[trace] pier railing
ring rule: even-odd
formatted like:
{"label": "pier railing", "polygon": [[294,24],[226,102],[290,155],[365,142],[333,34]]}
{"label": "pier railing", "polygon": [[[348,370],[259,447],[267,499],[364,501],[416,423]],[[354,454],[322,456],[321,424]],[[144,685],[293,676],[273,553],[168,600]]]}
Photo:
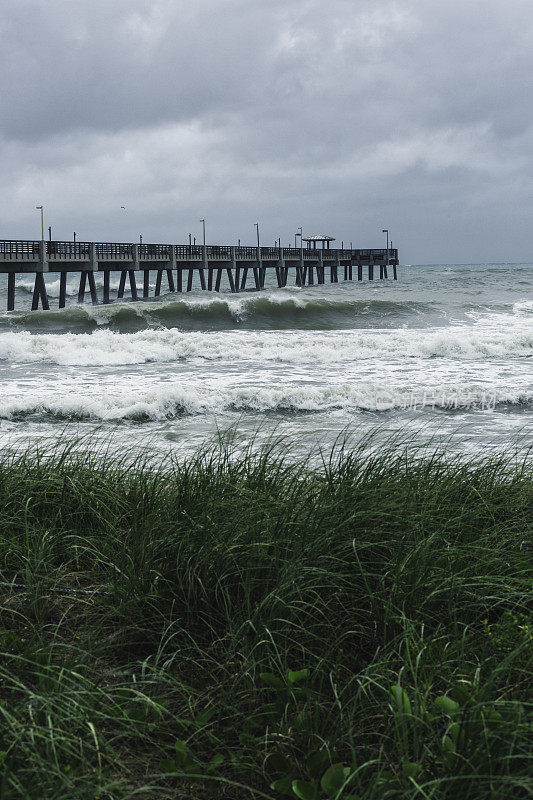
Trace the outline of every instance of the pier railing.
{"label": "pier railing", "polygon": [[[42,249],[48,260],[85,261],[91,257],[91,247],[95,248],[93,256],[99,261],[118,262],[125,260],[144,260],[169,261],[174,257],[177,261],[204,260],[204,247],[200,245],[177,245],[153,243],[126,243],[66,241],[16,240],[0,240],[0,260],[39,260],[42,256]],[[397,250],[381,248],[367,249],[319,249],[283,247],[207,245],[205,249],[205,256],[208,261],[230,261],[233,255],[237,261],[255,261],[298,260],[331,261],[347,259],[372,259],[376,261],[389,258],[390,262],[397,261]]]}

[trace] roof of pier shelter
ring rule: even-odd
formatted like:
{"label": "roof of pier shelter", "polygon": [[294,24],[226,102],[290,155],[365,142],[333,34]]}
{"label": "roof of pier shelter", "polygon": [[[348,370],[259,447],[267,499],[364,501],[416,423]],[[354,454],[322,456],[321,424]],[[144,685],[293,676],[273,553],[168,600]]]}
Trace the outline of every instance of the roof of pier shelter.
{"label": "roof of pier shelter", "polygon": [[335,237],[330,236],[322,234],[307,237],[303,237],[303,241],[306,241],[308,244],[308,248],[313,247],[311,248],[316,249],[318,243],[322,243],[322,250],[326,247],[329,248],[329,242],[335,241]]}
{"label": "roof of pier shelter", "polygon": [[321,234],[323,235],[315,235],[308,237],[304,237],[304,241],[311,241],[322,242],[335,241],[335,237],[330,236]]}

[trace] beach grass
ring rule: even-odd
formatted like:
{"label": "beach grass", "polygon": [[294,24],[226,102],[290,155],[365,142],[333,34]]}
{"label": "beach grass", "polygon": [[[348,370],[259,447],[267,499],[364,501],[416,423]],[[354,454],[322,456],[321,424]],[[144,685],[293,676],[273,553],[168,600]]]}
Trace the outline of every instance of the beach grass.
{"label": "beach grass", "polygon": [[504,455],[467,461],[408,446],[348,449],[340,443],[318,466],[289,459],[290,447],[276,444],[242,452],[221,441],[220,447],[181,462],[167,458],[161,465],[68,445],[43,453],[4,454],[0,458],[0,738],[0,799],[245,798],[353,799],[412,798],[487,800],[531,797],[531,664],[533,627],[531,621],[531,546],[533,523],[533,476],[528,456]]}

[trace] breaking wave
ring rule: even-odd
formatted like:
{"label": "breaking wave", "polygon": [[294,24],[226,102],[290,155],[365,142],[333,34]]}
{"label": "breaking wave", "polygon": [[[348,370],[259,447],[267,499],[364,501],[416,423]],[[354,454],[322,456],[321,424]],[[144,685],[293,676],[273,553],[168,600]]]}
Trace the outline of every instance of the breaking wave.
{"label": "breaking wave", "polygon": [[[368,299],[345,299],[310,296],[309,291],[277,290],[272,292],[200,297],[196,295],[183,296],[168,295],[157,301],[121,302],[103,306],[75,305],[59,310],[33,312],[24,310],[0,314],[0,327],[14,326],[40,330],[54,330],[58,332],[94,329],[107,326],[126,331],[151,327],[194,329],[223,329],[239,327],[251,329],[286,329],[290,328],[325,329],[365,327],[377,324],[381,327],[408,323],[412,320],[431,317],[444,320],[446,313],[436,302],[374,300]],[[49,285],[51,297],[59,292],[59,281]],[[69,286],[70,295],[76,293],[76,287]]]}
{"label": "breaking wave", "polygon": [[0,333],[0,360],[21,363],[39,363],[86,366],[120,365],[191,360],[226,360],[232,362],[271,362],[301,364],[354,362],[363,359],[435,358],[472,359],[499,358],[525,358],[533,356],[533,329],[516,326],[506,330],[485,328],[481,326],[454,326],[423,330],[401,329],[378,331],[298,331],[282,332],[264,331],[184,332],[174,329],[148,329],[124,335],[105,328],[84,334],[36,334],[25,331]]}
{"label": "breaking wave", "polygon": [[284,388],[255,387],[251,388],[179,387],[160,389],[141,393],[133,400],[130,394],[106,394],[90,397],[74,392],[62,397],[28,397],[5,404],[0,411],[0,419],[18,420],[30,417],[74,421],[125,421],[144,422],[173,419],[185,415],[220,414],[234,412],[300,414],[341,411],[345,413],[355,413],[364,411],[383,412],[401,409],[412,411],[428,410],[483,410],[499,408],[530,409],[533,404],[533,393],[489,392],[478,386],[464,387],[459,391],[451,392],[444,387],[431,392],[400,389],[392,391],[374,384],[345,385],[326,387],[291,386]]}

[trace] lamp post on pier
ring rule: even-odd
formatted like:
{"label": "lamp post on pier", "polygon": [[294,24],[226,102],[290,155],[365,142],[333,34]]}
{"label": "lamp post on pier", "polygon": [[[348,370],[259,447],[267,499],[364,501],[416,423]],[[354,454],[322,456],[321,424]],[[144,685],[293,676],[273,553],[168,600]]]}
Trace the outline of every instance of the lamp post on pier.
{"label": "lamp post on pier", "polygon": [[[206,222],[204,217],[200,221],[203,227],[203,238],[202,257],[203,269],[208,269],[208,263],[206,243]],[[200,273],[201,277],[203,274],[201,271]]]}
{"label": "lamp post on pier", "polygon": [[260,240],[259,227],[259,223],[257,222],[253,225],[255,225],[257,236],[257,246],[259,249],[260,245]]}
{"label": "lamp post on pier", "polygon": [[43,205],[39,205],[41,206],[36,206],[36,210],[40,210],[41,216],[41,240],[44,241],[44,212]]}
{"label": "lamp post on pier", "polygon": [[386,249],[386,263],[388,266],[389,260],[389,230],[387,229],[382,229],[382,233],[386,233],[386,242],[387,240]]}

